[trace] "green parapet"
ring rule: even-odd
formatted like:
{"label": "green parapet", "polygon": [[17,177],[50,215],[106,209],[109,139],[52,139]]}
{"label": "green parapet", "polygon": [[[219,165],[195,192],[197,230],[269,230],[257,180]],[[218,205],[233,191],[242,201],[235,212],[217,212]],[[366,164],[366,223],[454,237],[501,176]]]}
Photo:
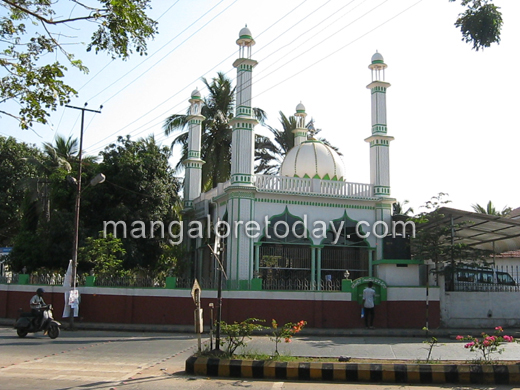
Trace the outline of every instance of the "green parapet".
{"label": "green parapet", "polygon": [[261,291],[262,289],[262,283],[263,279],[259,278],[253,278],[251,281],[251,290],[254,291]]}
{"label": "green parapet", "polygon": [[18,277],[18,284],[22,285],[26,285],[29,284],[29,280],[30,276],[29,274],[19,274]]}
{"label": "green parapet", "polygon": [[166,277],[166,280],[165,285],[166,289],[175,289],[176,287],[177,277]]}
{"label": "green parapet", "polygon": [[348,279],[343,279],[341,283],[341,291],[344,292],[352,292],[352,280]]}
{"label": "green parapet", "polygon": [[248,290],[250,289],[249,280],[239,280],[239,290]]}
{"label": "green parapet", "polygon": [[94,287],[95,285],[95,283],[96,277],[92,275],[88,275],[90,276],[86,276],[85,285],[87,287]]}

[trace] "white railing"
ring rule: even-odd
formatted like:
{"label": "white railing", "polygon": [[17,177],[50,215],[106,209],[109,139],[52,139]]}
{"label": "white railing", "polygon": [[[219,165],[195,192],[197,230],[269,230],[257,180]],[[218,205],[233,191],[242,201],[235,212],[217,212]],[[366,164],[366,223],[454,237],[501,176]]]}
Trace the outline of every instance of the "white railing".
{"label": "white railing", "polygon": [[286,177],[282,176],[260,175],[256,175],[255,185],[259,191],[273,191],[287,193],[308,193],[312,192],[312,179],[304,178]]}
{"label": "white railing", "polygon": [[357,183],[338,181],[322,180],[320,184],[321,194],[332,196],[337,196],[360,197],[373,197],[373,185],[361,183]]}
{"label": "white railing", "polygon": [[[256,175],[254,184],[259,192],[271,192],[287,194],[319,195],[333,197],[369,198],[373,198],[374,189],[373,185],[369,184],[304,178],[266,175]],[[218,186],[205,193],[201,194],[200,200],[211,200],[215,197],[223,194],[225,189],[230,186],[230,181],[223,183],[219,183]]]}
{"label": "white railing", "polygon": [[256,175],[256,179],[255,184],[258,190],[264,192],[277,192],[297,194],[312,194],[325,195],[335,197],[346,197],[369,198],[373,197],[373,185],[360,183],[352,183],[340,181],[323,180],[306,178],[300,178],[279,176],[261,175]]}

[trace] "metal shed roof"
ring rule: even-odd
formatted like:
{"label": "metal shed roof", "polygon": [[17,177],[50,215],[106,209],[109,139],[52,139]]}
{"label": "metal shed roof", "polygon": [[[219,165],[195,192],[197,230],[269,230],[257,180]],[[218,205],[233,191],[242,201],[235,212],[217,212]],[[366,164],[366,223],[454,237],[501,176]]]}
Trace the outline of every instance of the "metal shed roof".
{"label": "metal shed roof", "polygon": [[446,207],[442,207],[437,211],[445,217],[423,225],[417,228],[424,229],[428,229],[439,224],[451,224],[451,217],[455,226],[455,243],[462,243],[479,249],[488,250],[498,253],[520,249],[520,220],[460,210]]}

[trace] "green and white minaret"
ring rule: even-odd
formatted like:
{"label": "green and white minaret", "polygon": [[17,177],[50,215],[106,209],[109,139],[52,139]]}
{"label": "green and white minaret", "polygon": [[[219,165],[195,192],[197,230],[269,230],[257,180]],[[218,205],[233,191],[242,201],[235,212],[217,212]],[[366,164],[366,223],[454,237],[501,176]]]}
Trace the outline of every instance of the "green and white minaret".
{"label": "green and white minaret", "polygon": [[374,187],[374,196],[390,197],[390,189],[390,177],[389,150],[390,142],[395,138],[387,135],[386,89],[390,87],[389,83],[385,81],[385,70],[388,66],[384,62],[382,55],[377,52],[372,56],[370,67],[372,74],[372,81],[367,87],[371,92],[372,135],[364,140],[370,143],[370,182]]}
{"label": "green and white minaret", "polygon": [[305,110],[305,106],[300,102],[296,108],[296,112],[294,115],[296,119],[296,128],[292,132],[294,135],[294,146],[298,146],[303,142],[307,141],[307,134],[308,130],[305,126],[305,119],[307,115]]}
{"label": "green and white minaret", "polygon": [[231,164],[231,186],[253,186],[254,180],[254,143],[255,139],[254,134],[254,128],[258,123],[255,117],[252,107],[252,72],[258,61],[251,59],[252,47],[255,43],[250,31],[247,27],[243,27],[239,34],[239,38],[236,42],[239,47],[239,58],[232,64],[237,70],[236,101],[236,114],[231,123],[233,127],[232,137]]}
{"label": "green and white minaret", "polygon": [[184,203],[184,209],[187,210],[193,208],[193,200],[200,196],[201,192],[202,170],[202,166],[205,162],[201,158],[201,128],[202,122],[206,118],[201,115],[201,111],[203,102],[201,98],[201,94],[197,88],[191,93],[191,99],[189,99],[190,107],[189,115],[187,119],[189,128],[188,137],[188,158],[183,161],[185,168]]}

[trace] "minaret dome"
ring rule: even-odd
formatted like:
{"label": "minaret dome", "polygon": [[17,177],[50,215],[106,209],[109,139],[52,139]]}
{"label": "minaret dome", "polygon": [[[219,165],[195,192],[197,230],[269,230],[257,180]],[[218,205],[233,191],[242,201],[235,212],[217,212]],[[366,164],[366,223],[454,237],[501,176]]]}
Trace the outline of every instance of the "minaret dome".
{"label": "minaret dome", "polygon": [[191,94],[191,98],[194,99],[199,99],[201,98],[201,94],[199,90],[198,89],[197,87]]}
{"label": "minaret dome", "polygon": [[385,73],[384,71],[388,66],[384,61],[383,56],[377,50],[376,53],[372,56],[370,65],[368,66],[370,70],[371,68],[372,74],[372,81],[384,81],[385,77]]}

